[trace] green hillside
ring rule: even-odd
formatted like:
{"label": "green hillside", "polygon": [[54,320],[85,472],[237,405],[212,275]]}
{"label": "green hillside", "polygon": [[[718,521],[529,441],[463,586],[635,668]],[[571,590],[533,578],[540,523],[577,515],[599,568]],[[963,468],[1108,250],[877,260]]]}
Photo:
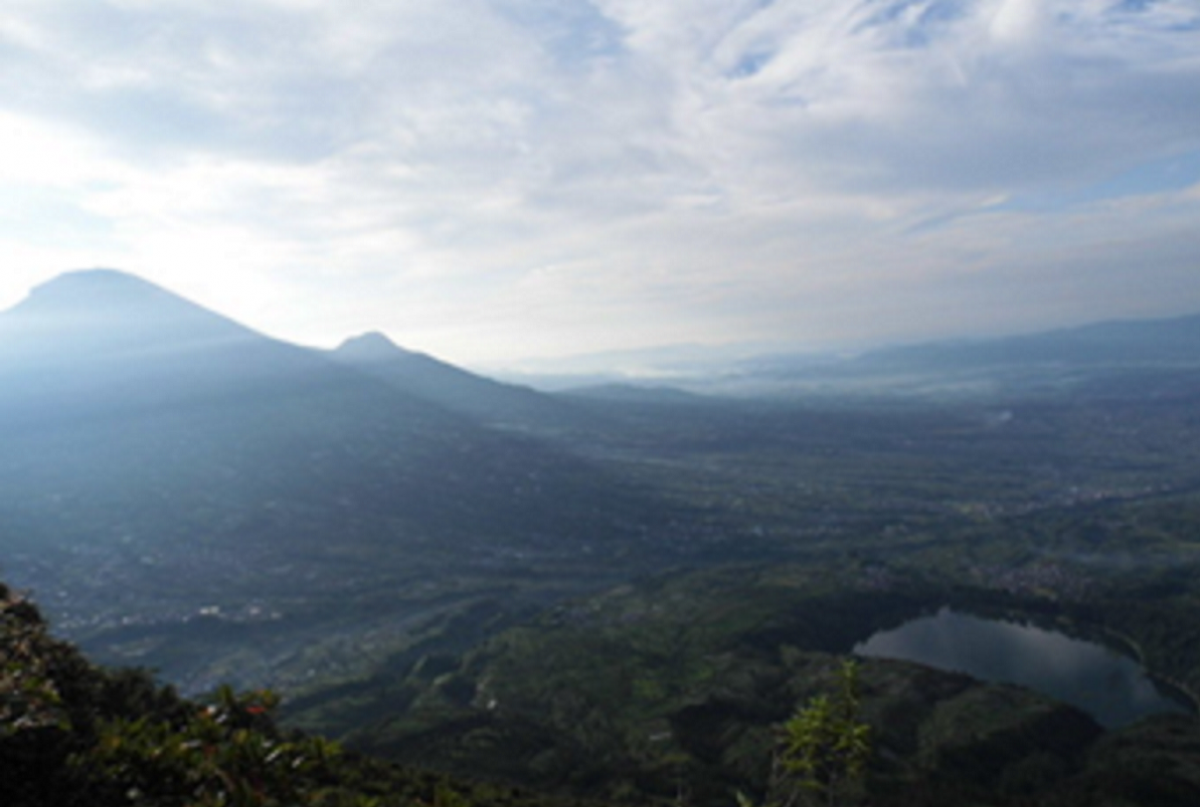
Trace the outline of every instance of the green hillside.
{"label": "green hillside", "polygon": [[[278,726],[275,695],[262,690],[238,694],[223,686],[207,699],[186,700],[141,672],[102,670],[51,636],[32,603],[0,585],[0,794],[6,807],[225,807],[389,807],[393,805],[555,807],[586,797],[613,803],[708,805],[735,804],[739,797],[777,805],[781,786],[772,772],[782,746],[781,726],[799,709],[838,689],[839,657],[776,642],[812,620],[814,642],[823,634],[820,613],[855,614],[837,603],[839,579],[822,587],[814,575],[793,570],[723,572],[703,582],[721,597],[693,599],[698,581],[681,578],[629,589],[548,615],[535,625],[503,634],[462,659],[424,658],[405,676],[411,703],[406,717],[356,733],[350,745],[409,760],[405,767],[347,750],[335,742]],[[860,719],[869,729],[869,761],[863,780],[837,803],[883,805],[1190,805],[1200,794],[1200,726],[1192,716],[1161,716],[1105,733],[1087,715],[1029,692],[900,662],[862,660],[859,664]],[[868,597],[872,606],[920,607],[920,588]],[[750,587],[774,594],[756,602],[728,597]],[[781,622],[766,602],[800,608]]]}
{"label": "green hillside", "polygon": [[[1095,580],[1087,596],[1013,587],[1013,580],[1038,578],[1036,567],[1011,566],[1012,575],[969,586],[951,582],[929,556],[891,565],[857,561],[733,567],[655,579],[559,607],[530,622],[503,632],[461,656],[430,654],[365,680],[310,693],[287,710],[289,721],[343,738],[350,748],[459,774],[476,773],[549,791],[614,801],[675,800],[711,807],[730,803],[736,792],[767,794],[779,727],[797,709],[835,686],[836,670],[855,641],[948,603],[977,612],[1002,614],[1087,634],[1117,624],[1143,640],[1146,655],[1167,662],[1152,626],[1163,615],[1196,613],[1180,602],[1143,597],[1140,612],[1129,608],[1130,591],[1118,580]],[[1030,691],[898,661],[862,659],[862,711],[874,737],[867,781],[871,804],[1187,804],[1200,793],[1200,768],[1192,754],[1200,745],[1200,726],[1193,715],[1159,715],[1106,732],[1083,713]],[[1200,662],[1193,654],[1169,663],[1182,680],[1196,681]],[[1194,644],[1196,631],[1177,622],[1176,644]]]}
{"label": "green hillside", "polygon": [[344,751],[337,743],[281,729],[273,719],[276,697],[266,690],[237,694],[225,687],[203,700],[186,700],[139,671],[109,671],[91,665],[75,648],[50,636],[35,606],[0,583],[0,802],[7,807],[272,807],[409,807],[565,807],[571,802],[549,799],[505,786],[490,786],[378,762]]}

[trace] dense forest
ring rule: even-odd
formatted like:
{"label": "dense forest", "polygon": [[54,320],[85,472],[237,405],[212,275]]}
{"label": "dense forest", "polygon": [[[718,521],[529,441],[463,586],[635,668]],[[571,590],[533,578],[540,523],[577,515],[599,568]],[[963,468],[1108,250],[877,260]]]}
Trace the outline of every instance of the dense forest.
{"label": "dense forest", "polygon": [[[793,615],[794,623],[761,622],[763,604],[694,610],[673,625],[636,616],[656,601],[679,601],[682,581],[666,581],[654,591],[628,591],[586,613],[555,612],[543,629],[508,633],[457,668],[445,660],[425,659],[409,677],[410,699],[424,699],[413,720],[441,708],[441,718],[416,731],[374,734],[369,744],[430,765],[402,767],[344,749],[340,743],[277,725],[277,696],[267,690],[239,693],[223,686],[204,699],[185,699],[139,670],[108,671],[90,664],[75,648],[51,636],[33,603],[0,587],[0,787],[12,807],[154,805],[161,807],[284,807],[288,805],[355,807],[398,805],[549,807],[571,803],[571,794],[592,793],[593,801],[714,805],[755,798],[777,805],[809,792],[781,781],[776,770],[795,722],[838,691],[846,666],[837,656],[778,643],[781,636],[800,637],[809,619],[830,607],[828,586],[817,609]],[[861,660],[857,672],[854,721],[863,729],[863,769],[838,802],[884,805],[1067,805],[1190,804],[1200,795],[1200,728],[1193,717],[1165,715],[1107,734],[1083,713],[1028,692],[901,662]],[[748,573],[710,583],[727,586],[765,585],[776,589],[775,605],[796,596],[797,572],[764,578]],[[912,592],[880,596],[902,609],[919,605]],[[489,702],[485,710],[464,709],[470,696]],[[809,740],[827,749],[835,740]],[[820,642],[819,624],[808,635]]]}

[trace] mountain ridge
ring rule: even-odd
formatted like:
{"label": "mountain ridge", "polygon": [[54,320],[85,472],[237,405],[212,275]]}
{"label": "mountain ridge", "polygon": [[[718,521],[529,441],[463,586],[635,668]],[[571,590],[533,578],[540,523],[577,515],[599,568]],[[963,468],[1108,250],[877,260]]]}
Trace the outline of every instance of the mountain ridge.
{"label": "mountain ridge", "polygon": [[[644,495],[560,447],[503,430],[314,350],[271,339],[146,282],[117,272],[78,274],[43,287],[31,302],[0,315],[0,331],[27,343],[52,335],[38,347],[48,356],[0,352],[0,508],[7,520],[0,542],[6,567],[37,586],[65,593],[45,603],[76,638],[105,657],[118,645],[159,642],[161,625],[182,626],[214,603],[238,618],[277,613],[287,618],[308,607],[293,582],[298,578],[326,594],[345,593],[352,609],[373,598],[387,603],[366,620],[375,625],[388,611],[398,620],[452,606],[457,597],[422,593],[422,579],[453,581],[456,574],[482,578],[526,563],[530,553],[554,559],[578,577],[588,564],[641,540],[640,519],[653,517]],[[196,686],[208,674],[164,661],[163,668]],[[97,287],[106,299],[87,316],[71,318]],[[132,611],[104,591],[139,591]],[[215,640],[242,641],[245,629],[214,631]],[[387,597],[387,592],[412,585],[414,595]],[[491,393],[490,381],[473,387]],[[316,614],[315,621],[344,617]]]}
{"label": "mountain ridge", "polygon": [[444,407],[459,414],[492,426],[538,433],[586,428],[589,424],[586,414],[565,401],[525,386],[497,381],[471,372],[424,353],[401,348],[380,332],[369,332],[345,341],[329,354],[334,361],[359,370],[388,384],[394,388]]}
{"label": "mountain ridge", "polygon": [[119,350],[125,356],[145,356],[164,349],[182,350],[247,340],[253,337],[267,338],[240,323],[189,301],[164,288],[132,274],[112,269],[92,269],[65,273],[32,289],[26,298],[0,315],[0,349],[12,353],[14,336],[18,343],[15,347],[36,359],[47,360],[64,351],[92,357]]}
{"label": "mountain ridge", "polygon": [[989,394],[1005,390],[1023,393],[1034,386],[1049,389],[1068,383],[1107,382],[1131,369],[1165,372],[1200,369],[1200,313],[1173,317],[1113,320],[1009,336],[947,339],[879,347],[847,355],[778,351],[728,358],[718,350],[707,360],[693,349],[685,362],[675,362],[669,350],[658,365],[653,361],[656,351],[645,351],[646,358],[636,375],[598,374],[594,367],[572,382],[570,374],[559,370],[542,379],[534,373],[513,376],[534,387],[575,393],[606,384],[646,387],[671,387],[691,393],[746,398],[760,396],[894,395]]}

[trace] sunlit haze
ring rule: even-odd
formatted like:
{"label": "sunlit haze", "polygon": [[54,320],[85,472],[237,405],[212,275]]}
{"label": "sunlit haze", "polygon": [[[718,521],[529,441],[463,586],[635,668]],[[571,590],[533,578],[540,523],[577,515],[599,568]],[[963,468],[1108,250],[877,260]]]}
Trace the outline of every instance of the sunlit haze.
{"label": "sunlit haze", "polygon": [[326,347],[366,330],[380,330],[405,346],[468,365],[662,345],[758,343],[808,349],[957,335],[1014,333],[1091,321],[1200,312],[1200,6],[1192,0],[661,0],[423,0],[315,2],[311,0],[11,0],[0,13],[0,309],[63,271],[104,265],[132,272],[275,337]]}

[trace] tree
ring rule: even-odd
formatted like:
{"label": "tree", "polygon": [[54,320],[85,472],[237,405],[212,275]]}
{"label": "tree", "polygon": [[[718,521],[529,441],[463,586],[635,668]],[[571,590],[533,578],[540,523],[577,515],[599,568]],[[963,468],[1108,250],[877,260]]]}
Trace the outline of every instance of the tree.
{"label": "tree", "polygon": [[768,803],[770,807],[790,807],[803,802],[827,806],[851,803],[862,784],[871,750],[871,727],[860,720],[859,666],[854,660],[846,660],[838,670],[838,690],[831,695],[823,694],[813,698],[784,724],[780,751],[776,757]]}

